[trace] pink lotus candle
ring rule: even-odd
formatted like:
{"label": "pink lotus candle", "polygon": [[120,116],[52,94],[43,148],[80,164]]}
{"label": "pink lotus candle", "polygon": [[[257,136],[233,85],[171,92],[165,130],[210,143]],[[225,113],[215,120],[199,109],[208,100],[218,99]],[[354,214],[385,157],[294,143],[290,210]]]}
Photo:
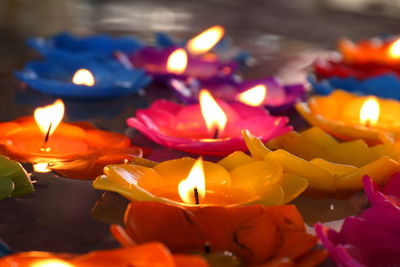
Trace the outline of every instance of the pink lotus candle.
{"label": "pink lotus candle", "polygon": [[247,151],[246,145],[241,133],[241,129],[247,129],[255,135],[260,137],[264,141],[282,135],[292,128],[286,124],[288,123],[288,117],[278,117],[272,116],[263,108],[250,106],[240,103],[234,103],[230,104],[220,100],[215,100],[207,90],[200,91],[200,103],[186,106],[165,100],[159,100],[153,103],[149,108],[138,110],[135,117],[128,118],[127,123],[129,126],[138,130],[151,140],[161,145],[194,154],[215,155],[226,155],[238,150]]}

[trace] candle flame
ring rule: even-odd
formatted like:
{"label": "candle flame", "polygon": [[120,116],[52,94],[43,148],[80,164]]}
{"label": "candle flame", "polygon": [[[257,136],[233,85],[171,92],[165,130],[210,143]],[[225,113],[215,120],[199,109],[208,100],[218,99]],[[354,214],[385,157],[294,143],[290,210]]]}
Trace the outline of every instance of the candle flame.
{"label": "candle flame", "polygon": [[86,69],[80,69],[76,71],[73,77],[72,82],[77,85],[81,85],[92,86],[95,84],[95,80],[94,77],[90,71]]}
{"label": "candle flame", "polygon": [[75,266],[63,260],[59,259],[45,259],[43,260],[39,260],[35,262],[30,265],[32,267],[73,267]]}
{"label": "candle flame", "polygon": [[241,93],[237,96],[237,99],[243,103],[244,103],[251,106],[258,106],[262,105],[267,95],[267,90],[266,86],[262,85],[257,85]]}
{"label": "candle flame", "polygon": [[375,126],[379,118],[380,108],[378,100],[374,97],[370,95],[364,102],[360,110],[360,112],[359,119],[361,124],[367,126]]}
{"label": "candle flame", "polygon": [[65,107],[63,102],[61,99],[57,99],[53,104],[38,108],[35,110],[34,115],[35,120],[41,132],[46,136],[48,132],[49,133],[49,137],[52,135],[62,120],[62,119],[64,115]]}
{"label": "candle flame", "polygon": [[199,98],[200,106],[202,115],[205,121],[208,131],[212,133],[218,130],[221,135],[226,125],[227,121],[227,117],[225,113],[212,96],[209,91],[203,89],[200,91]]}
{"label": "candle flame", "polygon": [[395,59],[399,59],[400,57],[400,37],[399,39],[392,43],[389,48],[388,51],[389,57]]}
{"label": "candle flame", "polygon": [[47,163],[35,163],[37,164],[33,164],[33,168],[34,172],[41,173],[46,173],[51,171],[50,167],[49,169],[49,164]]}
{"label": "candle flame", "polygon": [[190,54],[197,55],[205,53],[212,49],[221,39],[224,35],[224,28],[221,26],[217,25],[209,28],[187,42],[187,50],[188,50]]}
{"label": "candle flame", "polygon": [[198,205],[205,197],[206,192],[205,177],[204,170],[202,158],[200,156],[195,162],[186,179],[181,181],[178,186],[178,191],[181,198],[185,203],[192,204],[196,204],[195,194],[195,190],[197,190],[198,196]]}
{"label": "candle flame", "polygon": [[181,48],[178,48],[170,54],[170,55],[167,62],[167,68],[168,72],[174,73],[177,74],[182,74],[185,70],[187,65],[188,59],[187,54],[185,50]]}

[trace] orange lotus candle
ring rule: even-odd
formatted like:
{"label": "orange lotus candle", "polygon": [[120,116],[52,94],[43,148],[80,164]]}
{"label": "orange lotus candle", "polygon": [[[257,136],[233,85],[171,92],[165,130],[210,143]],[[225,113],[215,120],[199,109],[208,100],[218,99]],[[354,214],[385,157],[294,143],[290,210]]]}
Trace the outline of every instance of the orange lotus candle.
{"label": "orange lotus candle", "polygon": [[0,153],[20,162],[25,162],[34,164],[34,170],[40,172],[55,170],[71,178],[92,179],[99,174],[104,166],[108,164],[122,162],[127,159],[142,155],[141,149],[136,147],[131,146],[129,138],[123,135],[99,130],[87,123],[62,123],[65,108],[62,100],[56,100],[54,104],[41,108],[35,110],[34,117],[25,117],[17,119],[11,122],[0,123]]}
{"label": "orange lotus candle", "polygon": [[369,96],[360,96],[336,89],[333,93],[327,96],[316,96],[312,97],[305,103],[297,103],[296,108],[303,117],[312,125],[317,126],[334,136],[343,140],[348,140],[363,139],[369,144],[374,144],[383,143],[397,139],[400,135],[400,103],[399,101]]}
{"label": "orange lotus candle", "polygon": [[339,51],[342,55],[345,62],[351,64],[360,64],[373,63],[387,65],[398,65],[400,62],[400,38],[394,38],[380,39],[374,38],[376,39],[367,40],[355,43],[347,39],[343,39],[338,42],[338,47]]}
{"label": "orange lotus candle", "polygon": [[192,255],[172,254],[163,244],[156,242],[151,242],[138,246],[128,247],[119,249],[99,251],[95,251],[84,255],[78,256],[67,254],[56,254],[36,251],[30,252],[24,252],[8,256],[0,259],[0,266],[5,267],[89,267],[94,266],[99,267],[122,266],[136,266],[157,267],[161,266],[166,267],[184,267],[188,266],[199,267],[209,267],[207,262],[203,257]]}

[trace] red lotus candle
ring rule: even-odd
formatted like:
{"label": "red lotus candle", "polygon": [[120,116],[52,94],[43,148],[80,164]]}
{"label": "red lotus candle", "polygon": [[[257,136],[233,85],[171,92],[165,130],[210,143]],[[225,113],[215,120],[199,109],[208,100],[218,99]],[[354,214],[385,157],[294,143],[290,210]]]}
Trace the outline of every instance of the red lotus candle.
{"label": "red lotus candle", "polygon": [[92,179],[101,173],[104,166],[108,164],[122,162],[127,159],[137,156],[141,156],[142,152],[140,148],[131,146],[129,138],[123,135],[99,130],[87,123],[65,123],[61,122],[64,114],[64,105],[61,100],[57,100],[54,104],[41,108],[35,110],[34,118],[30,117],[25,117],[17,119],[11,122],[0,123],[0,153],[20,162],[28,162],[34,164],[34,170],[40,172],[55,170],[64,175],[73,178],[88,179]]}
{"label": "red lotus candle", "polygon": [[239,103],[227,103],[221,100],[215,100],[207,90],[202,90],[200,94],[200,104],[189,105],[185,106],[164,100],[160,100],[153,103],[149,108],[138,110],[135,117],[130,118],[126,121],[128,125],[138,130],[151,140],[164,146],[195,154],[218,155],[226,155],[237,150],[246,151],[247,149],[241,133],[241,129],[247,129],[265,141],[278,136],[289,131],[292,127],[285,125],[289,122],[287,117],[278,117],[272,116],[264,109],[260,107],[254,107]]}

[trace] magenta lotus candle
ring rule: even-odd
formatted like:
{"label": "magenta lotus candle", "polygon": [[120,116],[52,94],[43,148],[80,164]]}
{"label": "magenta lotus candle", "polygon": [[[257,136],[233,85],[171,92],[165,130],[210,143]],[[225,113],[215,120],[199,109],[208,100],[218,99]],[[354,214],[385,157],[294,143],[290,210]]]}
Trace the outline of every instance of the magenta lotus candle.
{"label": "magenta lotus candle", "polygon": [[265,141],[281,135],[292,129],[287,124],[289,118],[283,117],[271,116],[268,111],[262,108],[249,106],[241,103],[228,103],[220,99],[215,100],[207,90],[200,91],[200,104],[182,105],[165,100],[159,100],[154,102],[149,108],[138,110],[135,117],[128,118],[127,124],[136,129],[153,141],[161,145],[194,154],[213,155],[226,155],[238,150],[247,151],[246,145],[241,133],[242,129],[247,129],[255,135]]}
{"label": "magenta lotus candle", "polygon": [[289,109],[299,100],[303,98],[306,92],[304,86],[300,84],[286,85],[281,84],[275,77],[267,77],[265,78],[238,82],[232,79],[220,78],[201,81],[196,79],[171,79],[168,83],[169,87],[175,92],[184,103],[197,103],[199,93],[202,88],[207,88],[217,98],[230,102],[240,102],[252,106],[264,106],[271,111],[276,112],[285,111]]}
{"label": "magenta lotus candle", "polygon": [[400,262],[400,238],[399,234],[400,216],[400,173],[396,173],[382,189],[368,176],[364,176],[363,181],[366,194],[372,206],[366,210],[361,215],[354,217],[349,217],[345,220],[341,230],[339,233],[320,224],[315,225],[316,231],[323,244],[328,250],[332,258],[339,266],[350,267],[379,266],[399,266]]}

